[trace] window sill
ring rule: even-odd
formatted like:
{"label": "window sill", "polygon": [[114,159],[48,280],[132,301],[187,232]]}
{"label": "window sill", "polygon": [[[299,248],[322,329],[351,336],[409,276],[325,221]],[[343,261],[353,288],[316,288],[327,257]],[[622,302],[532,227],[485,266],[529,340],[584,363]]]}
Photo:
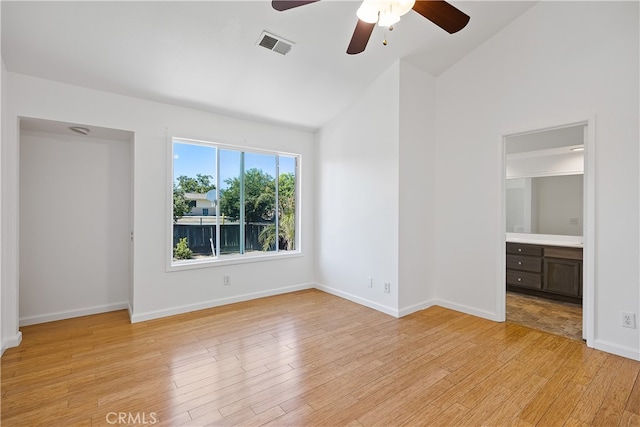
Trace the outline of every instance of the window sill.
{"label": "window sill", "polygon": [[262,254],[228,255],[218,258],[195,260],[187,260],[179,263],[175,263],[171,261],[167,268],[166,272],[171,272],[196,269],[250,263],[277,260],[296,258],[304,256],[303,252],[297,251],[292,251],[292,252],[268,254]]}

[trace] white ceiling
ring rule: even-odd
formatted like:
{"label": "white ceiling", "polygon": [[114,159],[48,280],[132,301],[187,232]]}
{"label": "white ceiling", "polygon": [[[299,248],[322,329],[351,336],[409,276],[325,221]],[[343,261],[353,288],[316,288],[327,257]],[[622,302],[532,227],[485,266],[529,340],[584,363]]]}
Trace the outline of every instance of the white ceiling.
{"label": "white ceiling", "polygon": [[[68,1],[10,1],[2,0],[2,57],[8,70],[61,82],[231,115],[286,124],[307,129],[317,129],[341,111],[388,67],[401,58],[436,77],[535,4],[529,1],[454,1],[450,2],[471,17],[470,23],[458,33],[450,35],[413,11],[404,16],[393,32],[387,33],[388,45],[383,47],[384,29],[376,28],[364,54],[351,56],[345,53],[357,19],[354,15],[360,2],[327,0],[282,12],[273,10],[269,1]],[[263,30],[294,42],[295,46],[285,57],[256,45]]]}

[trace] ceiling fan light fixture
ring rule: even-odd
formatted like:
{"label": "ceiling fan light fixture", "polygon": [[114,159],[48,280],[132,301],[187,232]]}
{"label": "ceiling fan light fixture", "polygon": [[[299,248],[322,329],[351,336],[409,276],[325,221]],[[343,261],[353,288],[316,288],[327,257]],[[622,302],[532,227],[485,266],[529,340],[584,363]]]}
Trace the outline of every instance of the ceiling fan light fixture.
{"label": "ceiling fan light fixture", "polygon": [[368,23],[376,23],[380,26],[385,27],[389,27],[399,22],[400,18],[411,10],[415,4],[415,0],[364,0],[357,12],[358,19]]}
{"label": "ceiling fan light fixture", "polygon": [[400,21],[400,16],[396,14],[390,9],[384,9],[380,11],[378,22],[379,26],[388,28]]}
{"label": "ceiling fan light fixture", "polygon": [[367,23],[377,23],[378,19],[379,11],[376,4],[376,1],[368,0],[364,0],[362,4],[356,13],[358,18],[363,21]]}
{"label": "ceiling fan light fixture", "polygon": [[[450,34],[454,34],[464,28],[470,20],[469,16],[444,0],[417,1],[413,0],[364,0],[357,12],[358,20],[346,52],[350,55],[360,54],[364,51],[376,25],[387,27],[389,31],[393,29],[392,25],[400,20],[400,18],[411,10],[422,16]],[[316,2],[320,0],[272,0],[272,6],[275,10],[282,11]]]}
{"label": "ceiling fan light fixture", "polygon": [[395,13],[400,17],[411,11],[413,7],[415,4],[416,0],[397,0],[392,2],[391,1],[394,12]]}

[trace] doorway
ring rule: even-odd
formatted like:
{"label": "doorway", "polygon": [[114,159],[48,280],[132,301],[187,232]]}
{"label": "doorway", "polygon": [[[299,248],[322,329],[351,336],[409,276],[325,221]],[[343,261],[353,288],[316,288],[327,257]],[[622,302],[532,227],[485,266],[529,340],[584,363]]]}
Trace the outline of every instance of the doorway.
{"label": "doorway", "polygon": [[503,173],[502,177],[503,195],[503,222],[502,235],[504,243],[502,270],[506,273],[499,294],[504,305],[505,320],[575,339],[583,338],[589,346],[593,339],[593,288],[594,182],[594,137],[592,119],[563,125],[511,133],[503,135]]}
{"label": "doorway", "polygon": [[132,246],[130,235],[132,230],[133,136],[132,132],[39,119],[20,118],[19,243],[19,317],[21,326],[129,308],[132,282]]}

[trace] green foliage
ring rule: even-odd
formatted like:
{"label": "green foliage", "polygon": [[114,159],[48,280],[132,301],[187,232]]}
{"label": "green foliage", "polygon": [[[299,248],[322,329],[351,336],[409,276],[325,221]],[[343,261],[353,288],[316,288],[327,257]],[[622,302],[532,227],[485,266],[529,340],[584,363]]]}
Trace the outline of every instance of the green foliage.
{"label": "green foliage", "polygon": [[176,178],[178,188],[187,193],[193,193],[204,194],[213,189],[215,189],[215,185],[211,181],[214,177],[210,175],[196,174],[196,178],[188,177],[183,175]]}
{"label": "green foliage", "polygon": [[279,230],[280,238],[284,244],[284,249],[288,251],[295,250],[295,216],[293,212],[287,213],[282,216],[279,223]]}
{"label": "green foliage", "polygon": [[[295,177],[293,173],[280,174],[278,185],[279,195],[278,199],[279,203],[278,212],[279,225],[278,242],[279,247],[289,251],[295,249]],[[259,236],[259,241],[262,243],[264,252],[275,247],[276,241],[275,224],[266,227],[262,230]]]}
{"label": "green foliage", "polygon": [[174,249],[174,258],[183,260],[192,258],[192,252],[188,245],[186,236],[177,243]]}
{"label": "green foliage", "polygon": [[[272,220],[274,215],[275,185],[273,177],[267,173],[256,168],[246,170],[244,179],[245,215],[245,223],[252,223],[268,221]],[[220,208],[222,213],[226,216],[236,220],[240,218],[240,179],[237,177],[225,179],[225,183],[229,186],[225,189],[220,191]]]}
{"label": "green foliage", "polygon": [[179,219],[190,211],[190,207],[184,196],[184,191],[180,190],[174,183],[173,192],[173,220],[175,224]]}
{"label": "green foliage", "polygon": [[287,213],[295,213],[295,175],[292,173],[280,174],[278,185],[279,193],[279,211],[281,215]]}

